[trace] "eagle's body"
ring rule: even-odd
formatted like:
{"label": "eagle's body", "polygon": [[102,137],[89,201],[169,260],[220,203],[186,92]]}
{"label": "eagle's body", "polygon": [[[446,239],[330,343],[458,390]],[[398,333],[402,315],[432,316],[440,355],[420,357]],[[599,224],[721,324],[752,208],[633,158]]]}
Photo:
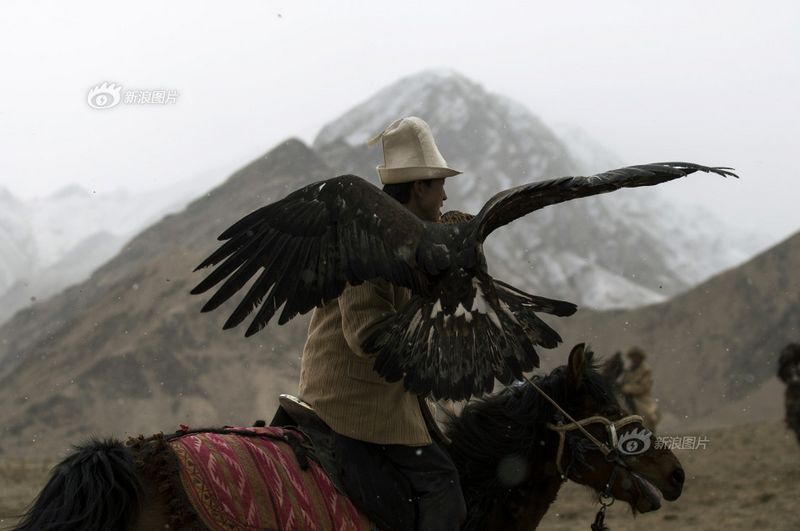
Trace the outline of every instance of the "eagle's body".
{"label": "eagle's body", "polygon": [[736,176],[725,168],[712,168],[689,163],[659,163],[618,169],[588,177],[568,177],[532,183],[500,192],[490,199],[476,216],[446,213],[441,224],[423,221],[391,197],[357,176],[345,175],[309,185],[242,218],[219,237],[226,242],[197,268],[218,265],[191,293],[202,293],[225,280],[202,310],[211,311],[241,289],[252,277],[258,277],[226,323],[225,329],[238,325],[255,309],[259,308],[245,335],[252,335],[264,327],[281,307],[280,324],[338,297],[346,286],[380,278],[413,291],[410,302],[389,319],[364,343],[364,351],[377,353],[375,370],[392,382],[403,378],[407,389],[420,394],[432,393],[438,398],[462,399],[491,390],[496,377],[506,384],[539,365],[535,346],[555,347],[562,338],[536,315],[538,311],[560,316],[571,315],[576,309],[574,304],[528,294],[490,277],[483,251],[483,241],[492,231],[526,214],[552,204],[622,188],[653,185],[700,171]]}

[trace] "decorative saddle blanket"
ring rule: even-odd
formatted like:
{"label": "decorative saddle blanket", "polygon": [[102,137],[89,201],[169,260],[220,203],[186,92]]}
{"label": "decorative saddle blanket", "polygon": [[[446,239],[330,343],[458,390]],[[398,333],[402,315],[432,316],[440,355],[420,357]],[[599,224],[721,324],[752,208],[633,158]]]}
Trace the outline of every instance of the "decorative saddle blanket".
{"label": "decorative saddle blanket", "polygon": [[338,492],[321,467],[313,459],[306,460],[302,451],[308,441],[303,434],[290,428],[268,427],[228,427],[218,430],[179,433],[165,439],[177,460],[182,489],[200,521],[211,530],[327,530],[371,531],[375,527],[358,512],[350,501]]}

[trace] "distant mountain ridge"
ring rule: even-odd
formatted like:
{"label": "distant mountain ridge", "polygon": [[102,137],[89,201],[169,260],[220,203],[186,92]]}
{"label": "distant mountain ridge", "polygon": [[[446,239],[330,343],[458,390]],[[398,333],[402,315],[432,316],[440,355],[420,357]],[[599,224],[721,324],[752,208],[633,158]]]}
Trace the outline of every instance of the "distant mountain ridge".
{"label": "distant mountain ridge", "polygon": [[[718,274],[690,290],[663,303],[631,310],[603,311],[580,309],[573,317],[558,322],[557,327],[567,343],[589,341],[598,353],[605,355],[637,345],[649,353],[648,363],[652,366],[655,380],[654,393],[664,409],[684,420],[690,421],[707,416],[732,403],[744,403],[743,398],[775,378],[778,353],[787,343],[800,341],[800,277],[796,273],[800,268],[800,231],[736,268]],[[742,409],[739,413],[742,423],[759,420],[750,412]]]}
{"label": "distant mountain ridge", "polygon": [[33,243],[33,229],[29,220],[25,214],[26,210],[25,205],[4,188],[0,188],[0,293],[9,288],[30,266],[31,261],[36,259],[38,251]]}
{"label": "distant mountain ridge", "polygon": [[243,214],[285,195],[291,188],[329,176],[330,171],[303,142],[289,140],[235,173],[227,182],[195,200],[181,213],[169,215],[129,241],[117,255],[94,272],[89,279],[47,300],[22,310],[0,327],[0,425],[3,434],[0,455],[33,455],[63,451],[84,433],[132,434],[171,429],[174,418],[192,424],[248,423],[272,414],[278,392],[295,392],[300,348],[305,336],[306,318],[300,318],[283,327],[271,327],[252,339],[245,339],[241,330],[222,332],[225,309],[213,314],[200,314],[203,298],[188,295],[191,287],[203,277],[191,270],[217,246],[216,236]]}
{"label": "distant mountain ridge", "polygon": [[[738,237],[707,213],[675,205],[661,198],[658,190],[625,191],[540,212],[501,231],[486,244],[496,275],[517,282],[527,290],[555,293],[593,308],[623,308],[660,302],[723,269],[744,261],[757,248],[746,237]],[[419,114],[430,122],[451,165],[464,169],[466,174],[450,182],[448,207],[474,212],[496,191],[532,180],[580,173],[588,174],[624,165],[616,156],[574,125],[557,124],[552,129],[521,105],[505,97],[486,92],[482,86],[451,70],[434,70],[403,78],[324,126],[312,145],[336,174],[350,172],[373,178],[381,150],[365,148],[364,142],[401,114]],[[192,197],[211,187],[211,179],[187,181],[155,192],[95,194],[73,184],[42,198],[21,202],[5,191],[0,198],[0,323],[31,302],[40,301],[87,277],[93,270],[118,252],[129,238],[164,215],[181,209]],[[642,259],[614,247],[615,239],[639,247]],[[589,242],[578,235],[593,234]]]}
{"label": "distant mountain ridge", "polygon": [[66,186],[45,197],[23,200],[18,199],[6,190],[0,189],[0,323],[4,322],[17,311],[36,301],[45,299],[72,285],[88,278],[92,271],[118,253],[128,239],[165,215],[180,209],[194,197],[211,186],[206,177],[149,192],[131,193],[123,190],[102,194],[95,194],[77,185]]}

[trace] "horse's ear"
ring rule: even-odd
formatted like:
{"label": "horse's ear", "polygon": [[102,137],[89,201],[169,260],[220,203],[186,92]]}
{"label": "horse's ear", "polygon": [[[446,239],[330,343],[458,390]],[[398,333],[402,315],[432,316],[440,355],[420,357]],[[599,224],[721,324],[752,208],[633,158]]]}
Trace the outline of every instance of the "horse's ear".
{"label": "horse's ear", "polygon": [[587,361],[591,354],[584,343],[581,343],[572,348],[568,358],[569,378],[573,385],[577,387],[582,383],[585,375],[585,370],[587,365]]}

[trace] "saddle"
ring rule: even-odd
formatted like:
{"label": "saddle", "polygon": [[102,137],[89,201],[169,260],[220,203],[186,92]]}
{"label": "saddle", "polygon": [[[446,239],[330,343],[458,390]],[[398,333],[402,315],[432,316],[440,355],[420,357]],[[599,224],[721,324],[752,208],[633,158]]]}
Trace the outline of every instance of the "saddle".
{"label": "saddle", "polygon": [[[360,485],[368,478],[374,479],[376,474],[383,479],[376,461],[366,466],[362,463],[350,463],[345,455],[337,455],[337,442],[339,438],[333,430],[316,414],[311,405],[294,396],[283,394],[279,396],[279,407],[271,422],[271,426],[290,427],[300,431],[311,442],[311,450],[304,453],[320,465],[338,492],[347,497],[364,515],[384,529],[406,529],[413,525],[413,518],[408,522],[399,522],[382,512],[380,503],[376,505],[370,501],[360,498],[356,484]],[[390,502],[391,506],[398,507],[415,497],[409,485],[399,486],[398,490],[392,491],[392,496],[397,496],[396,503]],[[344,470],[347,470],[348,481],[343,480]],[[354,492],[348,492],[347,484],[354,489]],[[387,481],[391,482],[391,478],[386,477]]]}
{"label": "saddle", "polygon": [[334,431],[316,414],[311,405],[296,397],[288,394],[280,394],[279,399],[279,406],[269,426],[284,427],[295,427],[306,436],[311,443],[311,452],[307,455],[315,460],[323,469],[337,490],[343,495],[347,495],[342,483],[340,475],[341,465],[335,453]]}

